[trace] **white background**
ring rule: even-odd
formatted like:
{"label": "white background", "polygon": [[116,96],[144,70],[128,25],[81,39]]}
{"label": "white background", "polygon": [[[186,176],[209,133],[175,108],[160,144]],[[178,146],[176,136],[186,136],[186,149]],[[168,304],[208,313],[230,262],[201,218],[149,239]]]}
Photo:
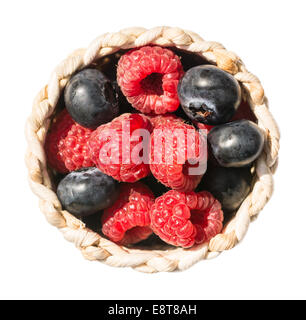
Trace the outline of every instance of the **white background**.
{"label": "white background", "polygon": [[[281,299],[306,298],[305,199],[305,146],[306,112],[305,97],[306,89],[305,12],[304,1],[203,1],[135,1],[131,0],[117,1],[14,1],[1,1],[0,8],[1,59],[0,72],[1,136],[0,197],[1,201],[0,240],[0,298],[37,299],[234,299]],[[104,32],[115,31],[131,26],[155,27],[159,25],[179,26],[197,32],[206,39],[220,42],[241,57],[250,71],[256,74],[262,82],[270,101],[270,108],[278,122],[282,133],[279,169],[275,177],[275,193],[256,221],[252,223],[244,240],[237,247],[213,260],[200,262],[187,271],[178,273],[143,274],[130,269],[113,268],[97,262],[86,261],[75,247],[65,240],[57,230],[46,222],[38,207],[38,201],[28,187],[24,156],[26,145],[24,137],[24,123],[31,110],[32,100],[41,87],[47,83],[50,73],[57,64],[76,48],[88,46],[93,39]]]}

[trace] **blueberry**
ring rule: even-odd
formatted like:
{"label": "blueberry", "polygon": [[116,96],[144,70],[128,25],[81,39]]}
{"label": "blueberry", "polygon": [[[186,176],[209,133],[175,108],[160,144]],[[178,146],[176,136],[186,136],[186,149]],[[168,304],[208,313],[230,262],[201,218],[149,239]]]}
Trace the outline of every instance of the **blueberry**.
{"label": "blueberry", "polygon": [[181,105],[188,117],[192,120],[196,120],[205,124],[214,125],[225,123],[231,119],[238,108],[241,100],[241,90],[238,82],[232,75],[212,65],[202,65],[191,68],[187,71],[178,84],[178,94]]}
{"label": "blueberry", "polygon": [[214,127],[208,134],[208,140],[210,144],[213,155],[221,166],[228,167],[237,167],[246,166],[252,163],[261,153],[264,145],[264,135],[261,129],[254,123],[248,120],[239,120]]}
{"label": "blueberry", "polygon": [[110,80],[101,72],[95,69],[84,69],[73,76],[66,86],[64,96],[66,107],[71,116],[76,122],[85,127],[93,129],[97,128],[100,125],[109,122],[119,114],[119,109],[117,93]]}
{"label": "blueberry", "polygon": [[197,189],[200,191],[202,190],[206,190],[210,192],[220,201],[223,210],[231,212],[239,208],[242,202],[250,192],[252,180],[252,175],[249,168],[235,168],[213,167],[209,167],[206,173],[203,177]]}
{"label": "blueberry", "polygon": [[104,174],[99,169],[92,167],[85,168],[69,173],[59,184],[57,190],[57,194],[60,201],[64,208],[74,215],[82,217],[87,216],[102,210],[112,205],[117,198],[119,192],[118,190],[119,183],[111,177]]}

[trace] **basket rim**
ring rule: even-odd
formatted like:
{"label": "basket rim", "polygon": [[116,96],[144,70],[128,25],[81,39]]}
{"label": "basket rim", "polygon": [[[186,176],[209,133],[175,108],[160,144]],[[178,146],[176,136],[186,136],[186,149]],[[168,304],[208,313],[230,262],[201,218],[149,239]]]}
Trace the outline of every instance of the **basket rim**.
{"label": "basket rim", "polygon": [[[28,144],[25,161],[28,169],[29,184],[33,192],[38,196],[40,208],[50,224],[57,227],[68,241],[72,242],[79,248],[86,259],[102,261],[112,266],[123,267],[131,267],[139,271],[150,273],[164,271],[185,270],[200,260],[212,258],[218,256],[221,252],[232,248],[243,239],[252,218],[260,212],[271,197],[273,190],[273,175],[277,167],[280,133],[277,125],[268,108],[268,102],[259,79],[248,71],[240,58],[234,53],[225,49],[220,43],[204,40],[196,33],[178,28],[161,26],[150,29],[138,27],[129,28],[113,33],[105,33],[94,40],[87,49],[79,49],[75,51],[59,64],[52,73],[48,84],[42,88],[35,99],[33,105],[32,112],[26,122],[25,133]],[[265,145],[264,150],[260,157],[256,160],[255,167],[256,178],[251,192],[241,205],[236,214],[225,226],[222,231],[208,242],[188,249],[179,248],[168,250],[152,250],[132,249],[118,245],[85,227],[85,224],[69,213],[62,209],[56,194],[52,189],[52,183],[48,173],[44,148],[44,143],[52,115],[55,108],[61,92],[74,72],[87,66],[99,59],[120,50],[143,46],[150,44],[172,47],[199,54],[209,62],[231,74],[237,79],[254,114],[258,121],[258,126],[265,131]]]}

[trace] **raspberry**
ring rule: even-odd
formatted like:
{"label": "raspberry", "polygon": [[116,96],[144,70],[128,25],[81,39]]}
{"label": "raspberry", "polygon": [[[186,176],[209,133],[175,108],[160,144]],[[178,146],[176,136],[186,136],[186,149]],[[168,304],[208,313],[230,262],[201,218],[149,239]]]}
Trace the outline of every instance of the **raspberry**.
{"label": "raspberry", "polygon": [[65,108],[57,117],[50,130],[46,138],[45,147],[48,163],[56,170],[61,173],[65,173],[79,169],[83,167],[90,167],[94,165],[90,158],[89,153],[88,140],[92,132],[92,130],[81,126],[74,121]]}
{"label": "raspberry", "polygon": [[170,114],[160,115],[147,115],[153,127],[154,128],[167,126],[168,124],[172,124],[177,122],[182,123],[183,121],[182,119],[178,117],[174,114],[168,113]]}
{"label": "raspberry", "polygon": [[164,114],[168,112],[174,112],[180,105],[177,93],[177,86],[180,79],[183,75],[183,69],[179,57],[174,54],[171,50],[156,46],[146,46],[139,49],[132,49],[121,57],[118,64],[117,73],[117,81],[123,93],[132,106],[143,113]]}
{"label": "raspberry", "polygon": [[150,212],[151,222],[151,226],[153,230],[161,239],[170,244],[187,248],[197,244],[207,242],[222,230],[223,213],[221,208],[221,204],[207,191],[202,191],[198,193],[192,192],[187,193],[171,190],[155,200]]}
{"label": "raspberry", "polygon": [[[150,156],[150,168],[153,175],[162,183],[169,188],[181,191],[189,191],[194,190],[200,181],[204,173],[202,168],[197,175],[193,175],[188,171],[193,167],[197,167],[201,164],[206,164],[205,149],[205,140],[201,138],[197,130],[192,126],[185,123],[180,119],[176,117],[169,117],[166,119],[158,121],[158,118],[155,119],[155,127],[151,135]],[[195,164],[188,163],[191,160],[196,160]]]}
{"label": "raspberry", "polygon": [[116,118],[111,122],[97,128],[92,134],[89,141],[89,145],[91,158],[101,171],[119,181],[128,182],[134,182],[147,176],[150,172],[147,158],[149,153],[148,148],[149,141],[145,141],[138,129],[143,129],[148,133],[147,140],[149,140],[149,134],[152,130],[151,124],[148,118],[140,114],[130,114],[126,113]]}
{"label": "raspberry", "polygon": [[114,204],[114,205],[104,211],[102,218],[102,232],[112,241],[125,245],[139,242],[149,237],[152,233],[150,226],[150,209],[154,202],[154,196],[150,189],[145,185],[139,182],[132,184],[121,184],[120,189],[120,193],[118,199]]}

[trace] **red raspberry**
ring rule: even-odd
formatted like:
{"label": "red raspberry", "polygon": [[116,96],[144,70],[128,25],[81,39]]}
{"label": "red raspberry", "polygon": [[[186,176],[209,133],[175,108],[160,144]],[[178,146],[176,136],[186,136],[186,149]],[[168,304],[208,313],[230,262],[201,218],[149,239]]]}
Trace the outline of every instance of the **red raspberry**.
{"label": "red raspberry", "polygon": [[132,184],[121,184],[118,199],[113,206],[105,210],[102,216],[102,232],[112,241],[125,245],[139,242],[149,237],[152,233],[150,226],[150,216],[149,211],[154,202],[154,196],[150,189],[145,185],[139,182]]}
{"label": "red raspberry", "polygon": [[222,230],[223,213],[221,208],[221,204],[207,191],[202,191],[198,193],[193,192],[185,193],[171,190],[155,200],[150,212],[151,222],[151,226],[153,230],[161,239],[170,244],[187,248],[197,244],[207,242]]}
{"label": "red raspberry", "polygon": [[[134,182],[147,176],[150,172],[148,161],[149,145],[149,135],[152,130],[152,126],[148,118],[141,114],[129,114],[127,113],[115,118],[112,122],[99,126],[92,134],[89,141],[90,152],[91,158],[101,171],[119,181],[128,182]],[[147,133],[147,139],[144,139],[138,129],[144,129]]]}
{"label": "red raspberry", "polygon": [[50,132],[47,135],[45,143],[45,147],[48,163],[56,170],[61,173],[65,173],[79,169],[83,167],[90,167],[94,165],[90,158],[89,153],[88,140],[92,132],[92,130],[81,126],[74,121],[65,108],[56,118],[54,123],[51,126]]}
{"label": "red raspberry", "polygon": [[160,115],[147,115],[153,127],[154,128],[167,126],[168,124],[172,124],[178,122],[180,123],[185,122],[180,118],[178,117],[174,114],[168,113],[170,114]]}
{"label": "red raspberry", "polygon": [[[200,181],[204,173],[204,171],[197,175],[191,175],[189,171],[192,167],[198,167],[199,163],[206,165],[206,147],[205,140],[201,138],[197,130],[192,126],[185,123],[180,119],[176,117],[169,117],[165,120],[157,121],[158,119],[153,120],[156,126],[151,134],[150,157],[150,168],[153,175],[162,183],[169,188],[181,191],[189,191],[194,190]],[[194,165],[188,162],[189,160],[198,160]]]}
{"label": "red raspberry", "polygon": [[139,49],[132,49],[121,57],[118,64],[117,73],[117,81],[121,90],[133,107],[144,113],[164,114],[168,112],[174,112],[180,104],[177,93],[177,88],[178,82],[183,75],[183,69],[180,59],[171,50],[156,46],[146,46]]}

